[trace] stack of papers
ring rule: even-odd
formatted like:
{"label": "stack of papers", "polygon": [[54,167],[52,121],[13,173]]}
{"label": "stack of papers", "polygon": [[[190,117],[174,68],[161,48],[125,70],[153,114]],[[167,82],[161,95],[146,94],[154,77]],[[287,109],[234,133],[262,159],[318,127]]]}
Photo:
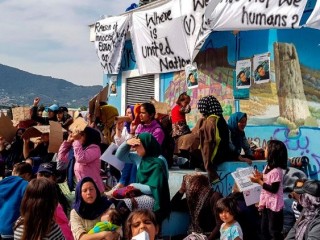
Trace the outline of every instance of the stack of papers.
{"label": "stack of papers", "polygon": [[249,167],[245,168],[240,168],[235,171],[236,172],[231,173],[240,191],[243,192],[246,204],[248,206],[256,203],[259,202],[261,192],[262,188],[259,184],[251,182],[250,177],[251,176],[252,176],[254,171],[253,167]]}

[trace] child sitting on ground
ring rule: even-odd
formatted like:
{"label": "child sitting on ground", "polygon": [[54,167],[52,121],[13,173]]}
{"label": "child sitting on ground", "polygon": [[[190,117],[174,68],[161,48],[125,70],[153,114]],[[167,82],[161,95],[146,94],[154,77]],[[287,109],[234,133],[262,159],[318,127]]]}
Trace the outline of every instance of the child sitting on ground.
{"label": "child sitting on ground", "polygon": [[123,236],[122,225],[122,218],[120,214],[116,209],[112,208],[111,208],[101,215],[101,217],[100,222],[96,223],[94,227],[88,232],[89,234],[98,233],[104,231],[115,231],[119,233],[120,235],[119,239],[121,239]]}
{"label": "child sitting on ground", "polygon": [[219,215],[220,219],[224,222],[223,223],[220,228],[220,240],[243,240],[243,235],[242,230],[240,225],[236,220],[238,216],[239,212],[236,201],[234,198],[230,197],[225,197],[227,198],[222,198],[217,201],[216,210]]}

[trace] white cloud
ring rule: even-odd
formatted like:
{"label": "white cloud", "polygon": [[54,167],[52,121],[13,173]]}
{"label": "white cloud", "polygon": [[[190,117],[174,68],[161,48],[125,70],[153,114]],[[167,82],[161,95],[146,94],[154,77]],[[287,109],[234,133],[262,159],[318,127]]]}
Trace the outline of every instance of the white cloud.
{"label": "white cloud", "polygon": [[51,76],[57,78],[61,78],[79,85],[102,85],[102,78],[103,72],[95,52],[94,44],[89,41],[89,25],[100,19],[102,15],[118,15],[124,12],[127,7],[132,3],[137,3],[139,0],[83,0],[79,1],[69,0],[0,0],[0,28],[1,32],[0,43],[0,63],[36,74]]}

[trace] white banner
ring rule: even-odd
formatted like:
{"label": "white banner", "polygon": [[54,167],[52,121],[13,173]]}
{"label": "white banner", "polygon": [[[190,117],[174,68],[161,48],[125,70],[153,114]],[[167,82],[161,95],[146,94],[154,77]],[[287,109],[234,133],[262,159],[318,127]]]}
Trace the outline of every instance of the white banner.
{"label": "white banner", "polygon": [[308,19],[305,25],[306,26],[312,28],[319,29],[320,31],[320,0],[317,0],[316,4],[312,13]]}
{"label": "white banner", "polygon": [[136,58],[139,71],[140,74],[162,73],[183,70],[186,65],[190,63],[190,60],[187,42],[185,36],[182,17],[173,17],[173,11],[175,3],[172,1],[161,6],[143,11],[135,12],[132,15],[132,22],[131,35],[133,47]]}
{"label": "white banner", "polygon": [[201,47],[200,43],[208,36],[211,31],[204,23],[203,25],[205,11],[208,4],[211,0],[174,0],[175,7],[173,11],[174,17],[182,17],[183,25],[183,29],[186,37],[188,48],[190,55],[190,59],[194,59],[197,54],[200,47]]}
{"label": "white banner", "polygon": [[105,74],[118,74],[120,67],[121,59],[125,41],[126,35],[128,31],[129,25],[129,15],[119,16],[107,18],[96,22],[94,27],[96,36],[95,45],[96,51]]}
{"label": "white banner", "polygon": [[[205,18],[210,22],[208,23],[212,30],[219,31],[242,30],[256,30],[276,28],[278,29],[285,28],[299,28],[299,25],[307,0],[261,0],[257,1],[247,0],[222,0],[218,3],[219,0],[212,0],[209,4],[205,13]],[[213,7],[209,6],[213,4]]]}

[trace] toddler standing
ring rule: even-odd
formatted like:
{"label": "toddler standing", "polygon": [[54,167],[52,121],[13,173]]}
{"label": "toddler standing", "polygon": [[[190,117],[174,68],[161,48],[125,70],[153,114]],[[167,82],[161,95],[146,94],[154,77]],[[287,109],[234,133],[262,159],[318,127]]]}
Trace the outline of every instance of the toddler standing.
{"label": "toddler standing", "polygon": [[251,177],[251,181],[260,184],[262,187],[259,204],[259,209],[262,213],[261,226],[262,240],[274,240],[283,239],[282,231],[283,225],[283,209],[284,205],[283,190],[283,169],[286,169],[287,167],[288,156],[287,149],[284,143],[278,140],[271,140],[267,142],[267,147],[265,153],[265,157],[267,160],[267,165],[262,173],[255,171],[253,176]]}
{"label": "toddler standing", "polygon": [[185,115],[191,111],[190,103],[191,99],[189,95],[188,96],[186,92],[182,92],[179,96],[176,102],[176,104],[171,111],[172,127],[172,137],[175,139],[183,135],[190,133],[190,129],[186,121],[186,117]]}
{"label": "toddler standing", "polygon": [[242,230],[240,224],[236,221],[237,215],[238,217],[239,211],[238,213],[237,203],[235,199],[231,197],[225,197],[227,198],[222,198],[217,201],[216,210],[219,215],[220,219],[224,222],[223,223],[220,228],[220,240],[241,240],[243,239],[243,235]]}

